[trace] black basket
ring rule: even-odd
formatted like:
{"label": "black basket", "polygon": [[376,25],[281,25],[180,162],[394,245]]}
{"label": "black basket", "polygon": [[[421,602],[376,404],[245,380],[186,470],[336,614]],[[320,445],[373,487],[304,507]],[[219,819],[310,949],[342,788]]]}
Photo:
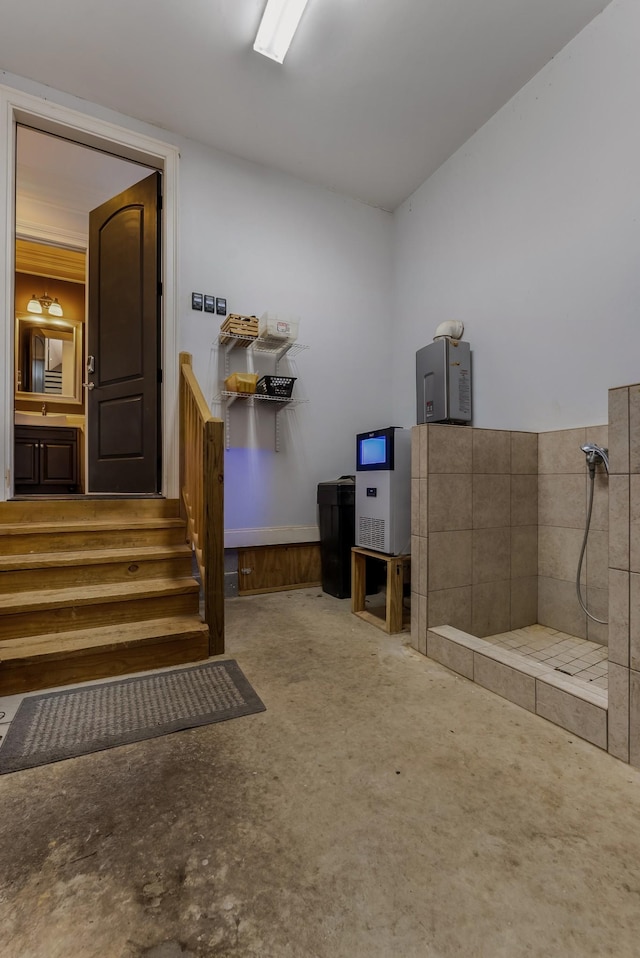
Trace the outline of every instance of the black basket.
{"label": "black basket", "polygon": [[286,399],[292,398],[291,397],[296,377],[278,376],[265,375],[260,378],[256,385],[256,393],[264,395]]}

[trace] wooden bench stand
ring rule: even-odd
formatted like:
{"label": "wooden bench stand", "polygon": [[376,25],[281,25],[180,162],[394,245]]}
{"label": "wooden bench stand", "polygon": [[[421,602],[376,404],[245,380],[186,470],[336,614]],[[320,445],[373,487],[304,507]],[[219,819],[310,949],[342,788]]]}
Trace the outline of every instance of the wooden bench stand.
{"label": "wooden bench stand", "polygon": [[[373,624],[389,633],[397,633],[403,631],[403,587],[406,568],[410,568],[411,555],[392,556],[359,547],[351,547],[352,574],[351,589],[352,599],[351,608],[353,613],[369,623]],[[384,620],[366,609],[366,566],[367,558],[372,558],[386,563],[386,607]]]}

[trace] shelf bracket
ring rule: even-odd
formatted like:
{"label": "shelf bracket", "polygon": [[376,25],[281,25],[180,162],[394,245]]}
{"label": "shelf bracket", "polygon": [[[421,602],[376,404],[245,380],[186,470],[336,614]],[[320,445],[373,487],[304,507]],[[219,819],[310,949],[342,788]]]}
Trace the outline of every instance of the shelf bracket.
{"label": "shelf bracket", "polygon": [[224,414],[225,422],[225,445],[226,451],[230,449],[231,434],[230,419],[230,409],[235,401],[235,397],[229,397],[225,403],[225,410]]}
{"label": "shelf bracket", "polygon": [[274,450],[278,454],[280,451],[280,428],[279,423],[280,415],[282,411],[282,407],[278,407],[275,411],[274,419],[275,421]]}

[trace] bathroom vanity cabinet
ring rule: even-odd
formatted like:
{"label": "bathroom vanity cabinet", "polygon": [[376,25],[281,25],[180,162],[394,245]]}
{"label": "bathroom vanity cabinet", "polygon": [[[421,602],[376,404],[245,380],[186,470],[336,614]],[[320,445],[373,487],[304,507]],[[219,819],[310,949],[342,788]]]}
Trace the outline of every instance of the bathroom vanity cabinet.
{"label": "bathroom vanity cabinet", "polygon": [[15,457],[14,461],[15,475],[14,490],[16,494],[62,494],[76,493],[78,489],[78,429],[73,427],[53,427],[37,425],[15,426]]}

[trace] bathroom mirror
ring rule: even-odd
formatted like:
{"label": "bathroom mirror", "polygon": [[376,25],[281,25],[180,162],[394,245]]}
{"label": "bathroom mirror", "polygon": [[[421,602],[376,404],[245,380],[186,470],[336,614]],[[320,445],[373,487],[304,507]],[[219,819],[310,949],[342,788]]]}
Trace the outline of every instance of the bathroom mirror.
{"label": "bathroom mirror", "polygon": [[66,319],[54,320],[35,315],[20,315],[16,317],[15,372],[16,399],[26,399],[49,400],[58,402],[81,403],[82,345],[82,322]]}

